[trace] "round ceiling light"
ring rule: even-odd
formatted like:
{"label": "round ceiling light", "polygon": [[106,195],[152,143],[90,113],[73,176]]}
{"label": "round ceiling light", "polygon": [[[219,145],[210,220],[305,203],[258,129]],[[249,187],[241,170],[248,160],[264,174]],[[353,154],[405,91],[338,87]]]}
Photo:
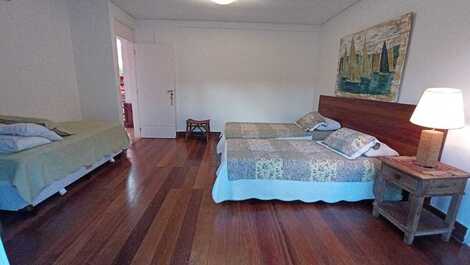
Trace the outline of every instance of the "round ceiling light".
{"label": "round ceiling light", "polygon": [[220,5],[227,5],[232,3],[238,0],[210,0],[213,2]]}

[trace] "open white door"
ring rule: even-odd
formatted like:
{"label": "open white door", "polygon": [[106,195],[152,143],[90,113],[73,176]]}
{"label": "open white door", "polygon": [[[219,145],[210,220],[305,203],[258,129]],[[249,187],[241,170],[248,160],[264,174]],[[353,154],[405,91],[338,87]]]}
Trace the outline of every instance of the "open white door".
{"label": "open white door", "polygon": [[139,124],[140,136],[146,138],[176,138],[175,106],[175,71],[174,50],[170,45],[162,44],[136,44],[136,69],[138,94]]}

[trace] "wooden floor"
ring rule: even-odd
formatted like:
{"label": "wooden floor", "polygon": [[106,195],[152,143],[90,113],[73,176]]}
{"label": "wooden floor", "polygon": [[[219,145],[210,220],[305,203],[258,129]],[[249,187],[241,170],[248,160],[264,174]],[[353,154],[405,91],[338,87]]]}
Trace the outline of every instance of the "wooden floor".
{"label": "wooden floor", "polygon": [[371,202],[330,204],[319,203],[313,204],[252,201],[226,203],[217,205],[212,201],[210,192],[216,168],[215,139],[206,145],[203,141],[190,140],[186,142],[180,138],[176,140],[138,140],[115,164],[108,164],[72,186],[64,197],[55,196],[38,207],[34,214],[0,214],[5,229],[3,237],[12,264],[24,264],[29,265],[52,264],[70,265],[77,264],[233,264],[237,265],[254,264],[443,264],[470,264],[470,248],[459,244],[453,240],[449,243],[442,242],[439,237],[417,238],[413,247],[402,244],[402,234],[382,218],[376,219],[371,216]]}

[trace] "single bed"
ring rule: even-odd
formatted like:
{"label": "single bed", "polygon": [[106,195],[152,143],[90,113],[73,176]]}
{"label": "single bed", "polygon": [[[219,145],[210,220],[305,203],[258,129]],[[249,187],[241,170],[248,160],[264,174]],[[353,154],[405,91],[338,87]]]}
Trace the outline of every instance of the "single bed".
{"label": "single bed", "polygon": [[312,132],[310,131],[306,131],[295,123],[261,123],[239,122],[227,122],[217,146],[217,153],[221,155],[224,151],[226,139],[267,139],[290,140],[322,140],[332,132],[330,131],[322,131],[316,130]]}
{"label": "single bed", "polygon": [[72,183],[96,168],[108,161],[113,161],[113,158],[128,147],[129,139],[123,127],[119,124],[101,122],[82,121],[59,123],[60,127],[75,133],[66,137],[63,140],[13,154],[0,154],[0,210],[16,211],[29,206],[35,206],[49,197],[58,192],[62,194],[66,192],[65,188]]}
{"label": "single bed", "polygon": [[[287,201],[298,200],[309,202],[323,201],[330,203],[341,201],[357,201],[373,198],[373,181],[380,165],[376,159],[363,157],[353,160],[349,160],[327,149],[313,141],[301,141],[295,140],[281,141],[274,139],[226,139],[225,148],[217,174],[212,193],[215,202],[234,201],[253,199],[270,200],[275,199]],[[421,128],[408,122],[416,106],[406,104],[390,103],[357,99],[321,96],[319,104],[319,113],[338,121],[345,127],[354,129],[374,136],[379,140],[396,150],[402,155],[412,155],[416,154]],[[399,193],[392,193],[389,199],[396,199]]]}

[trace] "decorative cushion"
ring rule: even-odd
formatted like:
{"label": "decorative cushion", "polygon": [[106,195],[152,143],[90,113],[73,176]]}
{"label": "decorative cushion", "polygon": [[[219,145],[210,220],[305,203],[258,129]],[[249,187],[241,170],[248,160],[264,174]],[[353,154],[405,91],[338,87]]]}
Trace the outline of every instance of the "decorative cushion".
{"label": "decorative cushion", "polygon": [[324,117],[325,123],[317,127],[316,130],[323,131],[333,131],[337,130],[341,128],[341,124],[337,121],[326,117]]}
{"label": "decorative cushion", "polygon": [[349,159],[355,159],[371,149],[377,142],[376,138],[367,134],[352,129],[346,128],[341,128],[328,136],[325,140],[321,142],[323,145],[328,147],[334,150],[339,154]]}
{"label": "decorative cushion", "polygon": [[365,151],[364,156],[368,157],[372,157],[391,156],[399,156],[399,153],[395,150],[387,145],[381,142],[377,141],[376,145],[371,148],[366,152]]}
{"label": "decorative cushion", "polygon": [[0,125],[0,135],[10,135],[14,136],[33,137],[42,137],[47,139],[51,141],[58,141],[64,139],[54,132],[40,125],[32,123],[15,123],[17,124]]}
{"label": "decorative cushion", "polygon": [[0,135],[0,153],[12,153],[17,152],[35,147],[46,144],[51,143],[51,141],[46,138],[40,137],[27,137],[8,135]]}
{"label": "decorative cushion", "polygon": [[325,123],[325,120],[323,116],[317,112],[309,112],[295,122],[298,126],[302,128],[306,131],[312,131],[319,127],[321,125]]}
{"label": "decorative cushion", "polygon": [[68,136],[73,135],[73,132],[71,132],[61,127],[55,123],[47,119],[28,117],[14,116],[0,115],[0,123],[6,124],[27,123],[32,123],[40,125],[45,127],[57,133],[58,135],[63,136]]}

